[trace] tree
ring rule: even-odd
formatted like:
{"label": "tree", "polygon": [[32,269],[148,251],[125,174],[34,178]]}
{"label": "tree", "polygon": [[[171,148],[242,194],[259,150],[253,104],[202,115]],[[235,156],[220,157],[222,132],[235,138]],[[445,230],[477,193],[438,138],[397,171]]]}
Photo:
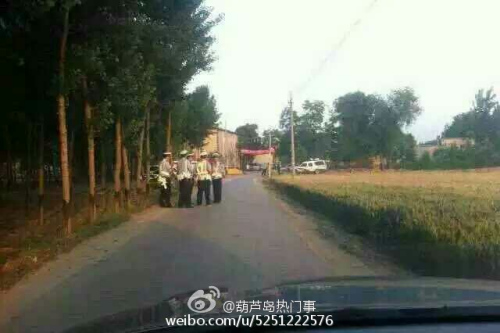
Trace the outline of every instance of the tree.
{"label": "tree", "polygon": [[62,30],[60,40],[58,78],[57,107],[59,130],[59,143],[60,161],[62,185],[63,211],[63,222],[66,228],[66,234],[72,234],[72,227],[70,211],[70,203],[71,199],[70,190],[70,179],[68,155],[68,142],[66,116],[66,94],[65,90],[66,68],[66,58],[68,38],[69,28],[69,15],[71,8],[77,4],[77,1],[62,1],[61,5],[62,17]]}
{"label": "tree", "polygon": [[303,111],[305,112],[298,117],[298,127],[302,127],[306,130],[311,132],[316,133],[320,132],[323,128],[324,113],[326,109],[325,103],[321,101],[312,101],[306,100],[303,105]]}
{"label": "tree", "polygon": [[475,126],[475,114],[472,112],[465,112],[467,113],[462,113],[454,117],[452,123],[446,126],[442,134],[443,137],[453,138],[454,137],[470,138],[474,139],[476,137],[475,132],[476,131]]}
{"label": "tree", "polygon": [[217,110],[215,98],[211,93],[207,86],[199,86],[192,93],[188,94],[183,102],[177,102],[174,112],[177,115],[173,124],[178,142],[182,145],[191,145],[197,147],[201,147],[210,130],[217,126],[220,116]]}
{"label": "tree", "polygon": [[469,112],[463,113],[455,116],[451,124],[446,127],[443,133],[443,137],[462,137],[473,138],[479,144],[496,144],[500,138],[500,105],[492,88],[486,91],[482,89],[477,92],[471,108]]}
{"label": "tree", "polygon": [[280,144],[282,139],[282,132],[278,129],[266,129],[268,130],[264,130],[262,135],[261,142],[261,147],[265,149],[269,149],[269,136],[271,133],[271,146],[275,148],[279,149]]}
{"label": "tree", "polygon": [[416,146],[417,144],[415,139],[412,134],[402,134],[401,138],[397,140],[397,144],[394,151],[393,158],[397,161],[401,168],[405,168],[412,165],[416,160]]}
{"label": "tree", "polygon": [[446,164],[445,161],[453,161],[446,165],[472,165],[476,167],[493,166],[500,165],[500,105],[492,89],[485,91],[481,89],[476,94],[471,108],[468,112],[462,113],[454,117],[452,123],[446,126],[442,134],[443,137],[460,137],[473,139],[475,142],[475,147],[469,147],[463,150],[460,154],[464,153],[468,156],[467,160],[474,162],[462,163],[455,163],[457,160],[452,158],[458,154],[454,151],[441,151],[438,157],[440,157],[438,165]]}
{"label": "tree", "polygon": [[247,123],[247,124],[238,127],[235,131],[238,136],[238,147],[245,149],[257,149],[262,148],[261,139],[258,133],[258,124],[251,124]]}
{"label": "tree", "polygon": [[[281,130],[285,132],[289,132],[291,127],[291,114],[290,109],[287,105],[282,111],[280,115],[280,121],[279,126]],[[295,122],[297,121],[298,117],[297,111],[294,110],[294,114],[293,112]]]}
{"label": "tree", "polygon": [[342,160],[339,153],[340,152],[339,137],[339,121],[337,116],[334,110],[330,110],[329,114],[329,118],[325,125],[325,134],[327,142],[326,144],[327,148],[326,155],[330,160],[338,162]]}
{"label": "tree", "polygon": [[361,92],[356,92],[347,94],[338,98],[334,103],[335,117],[338,123],[339,143],[340,150],[339,153],[339,159],[346,161],[352,161],[358,159],[367,158],[377,153],[373,138],[371,126],[374,120],[374,111],[377,105],[383,104],[379,97],[372,95],[366,95]]}
{"label": "tree", "polygon": [[412,89],[408,88],[403,88],[391,92],[387,98],[375,95],[367,95],[361,92],[350,93],[340,97],[334,102],[334,112],[331,117],[329,128],[333,141],[337,142],[337,153],[340,160],[349,161],[369,158],[375,156],[381,156],[385,159],[388,166],[396,159],[396,151],[401,141],[405,139],[402,131],[404,127],[409,125],[420,115],[421,111],[417,98]]}
{"label": "tree", "polygon": [[419,100],[412,88],[406,87],[405,88],[393,90],[388,96],[387,101],[388,106],[392,113],[394,113],[397,120],[398,127],[407,126],[411,125],[422,112],[422,109],[419,103]]}
{"label": "tree", "polygon": [[329,147],[329,141],[323,125],[324,119],[324,113],[326,109],[325,103],[321,101],[312,101],[306,100],[303,104],[303,112],[298,116],[295,131],[298,150],[297,155],[300,160],[311,158],[325,158]]}
{"label": "tree", "polygon": [[[19,182],[16,165],[22,165],[28,210],[30,182],[38,168],[39,206],[39,221],[43,223],[43,199],[46,180],[61,181],[63,198],[64,226],[67,233],[72,231],[70,209],[72,201],[72,183],[84,180],[89,189],[89,216],[92,221],[96,214],[96,160],[101,164],[101,184],[105,185],[106,174],[111,161],[112,138],[115,137],[115,190],[118,198],[122,194],[121,185],[124,184],[126,198],[131,190],[131,174],[136,170],[136,178],[139,182],[143,159],[141,149],[146,143],[146,165],[149,161],[149,139],[161,136],[165,133],[155,126],[148,126],[150,117],[155,121],[168,103],[186,98],[186,114],[179,117],[181,121],[202,120],[197,125],[181,133],[172,133],[173,138],[184,137],[191,142],[199,143],[209,127],[216,125],[218,117],[213,96],[202,89],[186,95],[186,84],[199,72],[209,69],[215,57],[210,49],[214,39],[209,32],[221,19],[211,17],[211,9],[204,6],[202,0],[169,1],[157,0],[146,1],[126,0],[41,0],[35,1],[17,0],[7,2],[0,14],[0,67],[4,76],[1,92],[4,107],[0,161],[7,171],[7,189]],[[33,168],[35,154],[39,162]],[[153,142],[154,150],[160,147]],[[101,154],[96,158],[96,148]],[[137,168],[130,167],[136,162]]]}

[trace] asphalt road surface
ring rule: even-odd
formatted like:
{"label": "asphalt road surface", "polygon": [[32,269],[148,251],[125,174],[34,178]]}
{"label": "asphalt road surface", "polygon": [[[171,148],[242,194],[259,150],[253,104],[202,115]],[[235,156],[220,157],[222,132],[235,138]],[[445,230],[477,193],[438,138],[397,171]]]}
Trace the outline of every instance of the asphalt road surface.
{"label": "asphalt road surface", "polygon": [[214,285],[239,290],[270,287],[286,281],[309,280],[332,276],[360,276],[384,274],[384,270],[343,251],[331,240],[322,239],[316,229],[313,216],[299,213],[264,187],[258,174],[227,179],[224,183],[222,204],[188,209],[173,209],[151,208],[118,227],[81,244],[71,252],[46,265],[36,273],[26,278],[0,297],[0,332],[57,332],[75,325],[124,310],[153,305],[175,294]]}

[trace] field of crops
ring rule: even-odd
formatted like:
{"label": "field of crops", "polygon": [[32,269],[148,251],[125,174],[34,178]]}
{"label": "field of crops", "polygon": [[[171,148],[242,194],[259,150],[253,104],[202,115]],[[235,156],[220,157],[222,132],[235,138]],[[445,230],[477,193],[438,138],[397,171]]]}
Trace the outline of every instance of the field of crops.
{"label": "field of crops", "polygon": [[347,231],[360,235],[370,242],[379,250],[389,255],[401,265],[419,274],[438,276],[475,277],[500,279],[500,169],[483,171],[452,171],[352,172],[343,172],[321,175],[297,176],[294,181],[290,176],[280,176],[272,182],[277,189],[311,209],[324,214],[334,223],[341,226]]}

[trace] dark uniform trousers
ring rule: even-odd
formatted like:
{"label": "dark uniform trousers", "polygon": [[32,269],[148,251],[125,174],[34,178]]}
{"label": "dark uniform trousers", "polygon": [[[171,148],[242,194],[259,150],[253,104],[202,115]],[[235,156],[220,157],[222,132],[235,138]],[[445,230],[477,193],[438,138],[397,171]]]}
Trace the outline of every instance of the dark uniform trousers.
{"label": "dark uniform trousers", "polygon": [[205,201],[208,206],[210,203],[210,192],[211,188],[210,184],[210,180],[199,180],[198,182],[197,203],[199,205],[201,205],[203,200],[203,196],[205,197]]}
{"label": "dark uniform trousers", "polygon": [[192,205],[192,201],[191,200],[194,186],[195,182],[194,178],[190,178],[189,181],[189,192],[188,196],[189,200],[189,204]]}
{"label": "dark uniform trousers", "polygon": [[190,207],[191,205],[191,179],[185,178],[179,181],[179,198],[178,207]]}
{"label": "dark uniform trousers", "polygon": [[160,206],[165,207],[171,207],[171,189],[172,191],[171,183],[171,179],[169,178],[167,178],[167,186],[166,188],[162,186],[161,185],[160,200]]}
{"label": "dark uniform trousers", "polygon": [[221,202],[222,188],[222,179],[220,178],[218,179],[214,179],[212,180],[213,184],[214,198],[214,203],[219,203]]}

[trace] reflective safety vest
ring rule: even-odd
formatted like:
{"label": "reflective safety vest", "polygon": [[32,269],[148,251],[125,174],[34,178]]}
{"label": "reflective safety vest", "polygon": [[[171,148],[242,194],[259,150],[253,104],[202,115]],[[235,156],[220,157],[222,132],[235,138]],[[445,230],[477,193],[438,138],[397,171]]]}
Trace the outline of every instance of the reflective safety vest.
{"label": "reflective safety vest", "polygon": [[202,160],[197,163],[196,173],[197,173],[198,180],[210,180],[211,178],[209,173],[210,171],[210,166],[207,160]]}

